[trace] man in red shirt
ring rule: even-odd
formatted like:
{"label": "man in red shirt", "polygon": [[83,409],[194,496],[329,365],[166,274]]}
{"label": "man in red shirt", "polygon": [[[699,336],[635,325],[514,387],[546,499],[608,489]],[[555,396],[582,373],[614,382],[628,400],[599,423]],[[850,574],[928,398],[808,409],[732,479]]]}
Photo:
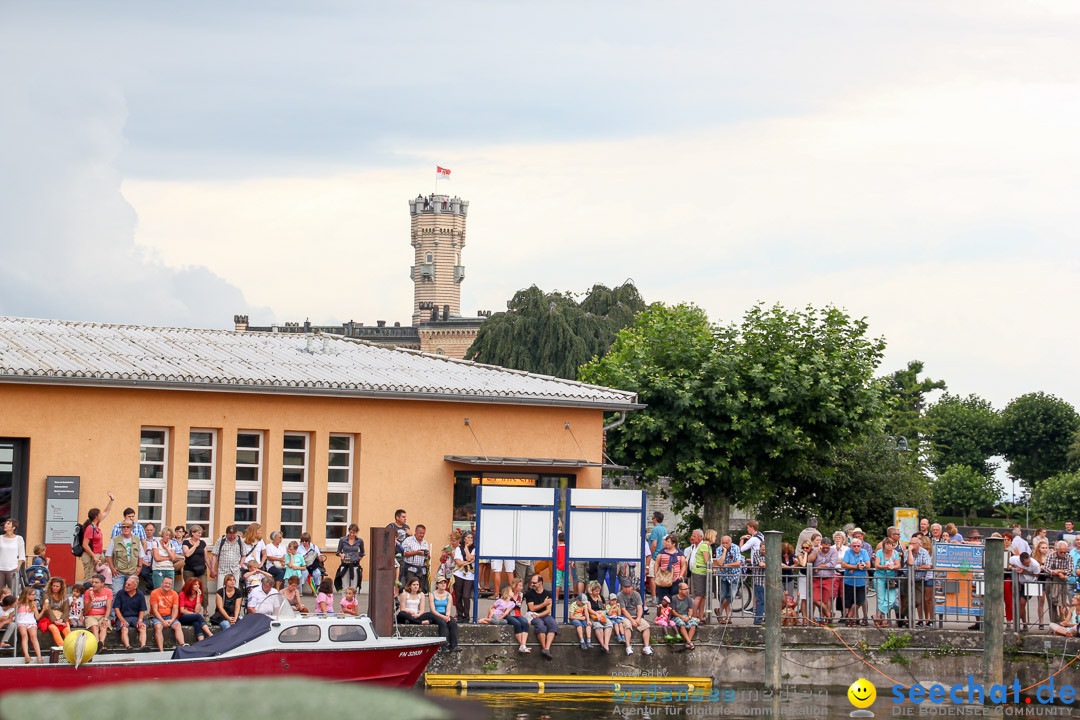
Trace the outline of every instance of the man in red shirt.
{"label": "man in red shirt", "polygon": [[109,627],[109,618],[112,614],[113,596],[111,589],[107,588],[104,583],[104,577],[99,574],[93,574],[91,581],[91,587],[84,594],[84,616],[86,628],[94,634],[98,641],[100,650],[106,649],[105,640]]}
{"label": "man in red shirt", "polygon": [[153,625],[158,649],[163,652],[163,633],[165,628],[172,628],[177,646],[185,644],[179,619],[179,596],[173,589],[173,579],[167,576],[162,579],[160,587],[152,591],[150,597],[150,605],[151,621]]}

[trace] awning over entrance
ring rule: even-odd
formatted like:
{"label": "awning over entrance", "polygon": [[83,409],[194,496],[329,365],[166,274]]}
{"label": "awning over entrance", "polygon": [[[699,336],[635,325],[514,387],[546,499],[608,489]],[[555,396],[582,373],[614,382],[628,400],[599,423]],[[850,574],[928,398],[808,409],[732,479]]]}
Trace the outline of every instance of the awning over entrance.
{"label": "awning over entrance", "polygon": [[604,467],[601,463],[590,462],[585,460],[550,458],[493,457],[445,455],[444,459],[449,462],[477,466],[516,466],[547,467],[551,468]]}

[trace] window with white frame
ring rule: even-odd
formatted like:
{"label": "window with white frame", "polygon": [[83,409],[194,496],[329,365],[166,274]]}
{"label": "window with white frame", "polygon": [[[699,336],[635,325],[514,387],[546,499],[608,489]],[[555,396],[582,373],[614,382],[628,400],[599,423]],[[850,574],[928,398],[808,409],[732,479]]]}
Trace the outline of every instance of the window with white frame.
{"label": "window with white frame", "polygon": [[304,530],[308,482],[308,462],[309,436],[305,433],[285,433],[283,441],[281,513],[280,518],[280,529],[286,539],[299,539]]}
{"label": "window with white frame", "polygon": [[331,434],[329,438],[329,451],[325,537],[328,542],[345,536],[351,515],[352,480],[353,476],[353,436],[345,434]]}
{"label": "window with white frame", "polygon": [[187,510],[186,517],[188,527],[195,524],[202,526],[206,538],[210,539],[214,538],[212,524],[215,497],[217,432],[213,430],[192,429],[189,434]]}
{"label": "window with white frame", "polygon": [[263,433],[259,431],[251,431],[239,430],[237,436],[236,475],[234,507],[234,523],[242,533],[249,525],[260,521],[260,513],[263,473]]}
{"label": "window with white frame", "polygon": [[167,467],[168,447],[168,429],[145,427],[141,429],[140,444],[139,485],[137,518],[141,523],[154,522],[159,528],[167,521],[165,512],[168,471]]}

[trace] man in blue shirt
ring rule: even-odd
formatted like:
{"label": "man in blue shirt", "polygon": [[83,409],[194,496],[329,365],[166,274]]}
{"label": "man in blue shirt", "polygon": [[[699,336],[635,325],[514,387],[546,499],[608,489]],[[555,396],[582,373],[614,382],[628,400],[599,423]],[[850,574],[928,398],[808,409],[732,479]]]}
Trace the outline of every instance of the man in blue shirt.
{"label": "man in blue shirt", "polygon": [[857,607],[864,606],[862,624],[867,624],[865,616],[865,587],[870,565],[870,556],[864,547],[861,539],[855,537],[841,560],[841,566],[845,569],[844,580],[844,595],[843,602],[845,610],[846,624],[850,626],[858,623],[855,619]]}
{"label": "man in blue shirt", "polygon": [[648,589],[655,603],[656,592],[652,574],[652,560],[655,560],[658,554],[663,548],[663,540],[669,533],[662,524],[665,515],[660,511],[655,511],[652,516],[653,522],[653,527],[648,537],[649,549],[651,556],[650,561],[647,565],[646,569],[648,580]]}

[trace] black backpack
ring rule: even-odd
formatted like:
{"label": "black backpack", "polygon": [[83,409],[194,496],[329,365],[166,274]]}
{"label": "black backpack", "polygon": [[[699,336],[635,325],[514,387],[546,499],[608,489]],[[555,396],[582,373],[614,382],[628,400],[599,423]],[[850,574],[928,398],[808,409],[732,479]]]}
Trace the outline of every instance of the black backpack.
{"label": "black backpack", "polygon": [[71,547],[72,556],[79,557],[84,555],[83,538],[85,530],[85,525],[79,522],[75,527]]}

